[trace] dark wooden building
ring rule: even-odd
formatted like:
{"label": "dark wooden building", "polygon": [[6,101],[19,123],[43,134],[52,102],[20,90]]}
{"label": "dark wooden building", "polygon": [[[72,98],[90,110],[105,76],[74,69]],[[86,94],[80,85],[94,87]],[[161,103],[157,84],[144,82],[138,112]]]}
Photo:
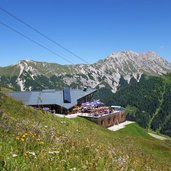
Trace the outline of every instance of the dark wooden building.
{"label": "dark wooden building", "polygon": [[109,127],[115,125],[116,125],[125,121],[126,119],[126,117],[124,111],[114,111],[114,112],[107,114],[103,114],[95,116],[93,115],[81,116],[83,117],[98,124],[103,126],[104,127]]}

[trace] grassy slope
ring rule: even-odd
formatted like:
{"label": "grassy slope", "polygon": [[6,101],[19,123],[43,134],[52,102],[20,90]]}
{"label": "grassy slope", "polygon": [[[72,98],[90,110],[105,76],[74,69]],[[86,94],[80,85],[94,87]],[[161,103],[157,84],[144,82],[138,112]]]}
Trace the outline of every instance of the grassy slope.
{"label": "grassy slope", "polygon": [[131,170],[131,169],[138,170],[148,170],[152,169],[161,170],[169,170],[171,167],[171,146],[170,142],[162,141],[154,139],[147,134],[145,130],[141,128],[136,124],[128,125],[125,129],[115,132],[110,131],[82,118],[71,119],[59,118],[47,113],[43,111],[38,111],[23,105],[22,104],[0,94],[0,170],[69,170],[75,168],[78,170]]}
{"label": "grassy slope", "polygon": [[[69,74],[73,73],[74,69],[73,70],[72,65],[62,65],[53,63],[39,62],[35,62],[31,61],[30,63],[29,61],[29,65],[36,69],[42,74],[47,76],[48,77],[55,75],[52,73],[65,73]],[[48,71],[51,70],[51,72]]]}
{"label": "grassy slope", "polygon": [[0,88],[0,92],[5,92],[3,93],[8,92],[12,91],[12,89],[1,87]]}
{"label": "grassy slope", "polygon": [[14,76],[18,76],[19,74],[19,70],[20,72],[19,68],[16,67],[16,65],[9,65],[11,66],[4,67],[0,67],[0,75],[11,77]]}

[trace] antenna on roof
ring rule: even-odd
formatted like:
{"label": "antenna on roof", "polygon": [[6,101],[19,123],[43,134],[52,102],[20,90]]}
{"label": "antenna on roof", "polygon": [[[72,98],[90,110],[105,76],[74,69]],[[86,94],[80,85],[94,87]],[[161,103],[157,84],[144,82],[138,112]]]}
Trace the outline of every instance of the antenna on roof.
{"label": "antenna on roof", "polygon": [[37,98],[37,103],[39,109],[39,104],[42,103],[41,92],[40,92]]}
{"label": "antenna on roof", "polygon": [[83,91],[87,92],[85,91],[87,91],[87,87],[85,86],[83,89]]}

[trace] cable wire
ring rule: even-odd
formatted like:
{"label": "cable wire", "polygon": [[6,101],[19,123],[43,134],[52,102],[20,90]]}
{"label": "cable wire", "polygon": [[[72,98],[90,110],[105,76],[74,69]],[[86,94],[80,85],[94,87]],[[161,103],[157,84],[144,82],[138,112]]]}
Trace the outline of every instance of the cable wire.
{"label": "cable wire", "polygon": [[22,33],[18,31],[12,27],[8,25],[1,21],[0,20],[0,24],[11,30],[16,33],[28,40],[41,47],[45,49],[54,55],[61,58],[66,61],[72,64],[73,64],[73,62],[64,57],[57,53],[45,46],[31,38]]}
{"label": "cable wire", "polygon": [[6,10],[1,7],[0,6],[0,10],[4,12],[13,18],[26,26],[34,31],[38,34],[45,38],[51,42],[57,45],[58,46],[71,54],[81,60],[87,64],[89,64],[89,62],[88,62],[84,59],[79,56],[70,50],[66,48],[54,40],[50,38],[41,32],[40,31],[29,24],[28,24],[19,18],[14,15],[10,12]]}

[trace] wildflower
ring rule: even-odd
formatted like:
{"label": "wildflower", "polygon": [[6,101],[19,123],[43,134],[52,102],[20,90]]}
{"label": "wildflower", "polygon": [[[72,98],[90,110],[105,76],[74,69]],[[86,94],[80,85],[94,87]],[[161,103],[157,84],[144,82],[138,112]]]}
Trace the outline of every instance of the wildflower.
{"label": "wildflower", "polygon": [[66,150],[66,153],[69,153],[69,150]]}
{"label": "wildflower", "polygon": [[24,138],[29,134],[25,133],[21,136]]}
{"label": "wildflower", "polygon": [[86,170],[87,168],[86,164],[85,166],[84,164],[82,167],[83,170]]}
{"label": "wildflower", "polygon": [[35,152],[28,151],[27,153],[33,156],[36,156]]}
{"label": "wildflower", "polygon": [[76,171],[76,170],[75,166],[74,168],[69,169],[72,171]]}
{"label": "wildflower", "polygon": [[29,132],[31,133],[29,134],[33,137],[31,138],[35,138],[36,137],[36,133]]}
{"label": "wildflower", "polygon": [[43,127],[47,128],[49,126],[46,125]]}
{"label": "wildflower", "polygon": [[44,143],[45,142],[41,141],[38,143],[43,145]]}
{"label": "wildflower", "polygon": [[16,140],[19,140],[21,138],[18,136],[17,135]]}
{"label": "wildflower", "polygon": [[57,151],[49,151],[49,154],[54,154],[52,155],[56,154],[59,154],[61,152]]}
{"label": "wildflower", "polygon": [[118,164],[123,165],[125,162],[126,164],[126,159],[122,157],[119,157],[118,161],[117,159],[118,163]]}
{"label": "wildflower", "polygon": [[13,159],[14,158],[18,156],[17,154],[12,154]]}
{"label": "wildflower", "polygon": [[27,136],[25,134],[21,137],[25,138]]}
{"label": "wildflower", "polygon": [[21,138],[21,140],[23,143],[25,139],[23,138]]}
{"label": "wildflower", "polygon": [[52,161],[53,161],[53,158],[51,158],[47,160]]}

